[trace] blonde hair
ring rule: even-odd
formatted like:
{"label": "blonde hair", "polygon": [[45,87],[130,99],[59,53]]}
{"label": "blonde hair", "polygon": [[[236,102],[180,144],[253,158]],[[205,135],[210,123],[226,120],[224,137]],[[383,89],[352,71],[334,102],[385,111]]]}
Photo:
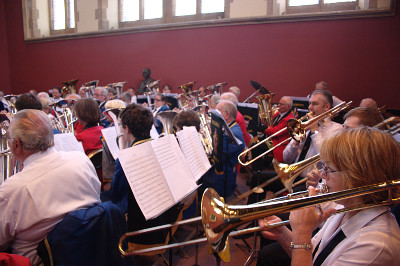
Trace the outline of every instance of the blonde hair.
{"label": "blonde hair", "polygon": [[[340,170],[344,178],[344,183],[348,189],[394,180],[400,177],[400,147],[390,134],[372,128],[363,127],[355,129],[341,131],[324,140],[320,152],[321,157],[324,161],[328,161],[339,170]],[[387,199],[388,195],[387,191],[381,192],[363,196],[364,203],[376,203]],[[400,193],[400,189],[392,189],[392,197],[398,197]]]}

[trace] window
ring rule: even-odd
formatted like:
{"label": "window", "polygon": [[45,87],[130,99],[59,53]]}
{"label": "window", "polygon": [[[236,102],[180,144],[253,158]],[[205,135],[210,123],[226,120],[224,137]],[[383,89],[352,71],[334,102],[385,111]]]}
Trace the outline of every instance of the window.
{"label": "window", "polygon": [[358,0],[287,0],[287,14],[300,13],[326,12],[342,11],[349,10],[356,10],[357,8]]}
{"label": "window", "polygon": [[51,26],[52,34],[57,34],[57,32],[62,34],[67,33],[73,33],[75,30],[75,0],[51,0],[50,8],[51,12]]}
{"label": "window", "polygon": [[225,0],[120,0],[120,27],[131,27],[145,25],[152,25],[174,23],[207,20],[220,18],[224,16]]}

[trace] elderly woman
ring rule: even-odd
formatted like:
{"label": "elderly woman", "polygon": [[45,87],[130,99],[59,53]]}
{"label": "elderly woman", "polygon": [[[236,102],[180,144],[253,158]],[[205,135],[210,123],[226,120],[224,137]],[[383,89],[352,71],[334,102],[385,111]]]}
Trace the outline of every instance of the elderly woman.
{"label": "elderly woman", "polygon": [[103,127],[99,125],[101,117],[101,113],[97,102],[89,98],[84,98],[86,99],[81,99],[76,102],[74,107],[74,111],[78,119],[79,124],[84,127],[83,131],[76,134],[75,136],[78,141],[82,143],[84,150],[87,155],[93,151],[102,147],[100,136],[102,135],[101,131]]}
{"label": "elderly woman", "polygon": [[[277,240],[285,251],[291,256],[291,265],[399,265],[400,257],[400,229],[393,215],[388,207],[376,207],[339,214],[331,216],[336,210],[332,209],[318,212],[314,206],[290,212],[291,231],[286,227],[282,227],[261,233],[264,237]],[[320,153],[324,166],[322,174],[330,192],[334,192],[398,179],[400,175],[400,148],[393,138],[385,133],[371,128],[359,128],[340,132],[324,141]],[[388,198],[388,192],[385,191],[369,195],[335,201],[346,208],[383,201]],[[259,221],[260,226],[264,226],[265,222],[272,223],[280,220],[276,216],[272,216]],[[312,238],[312,233],[325,219],[326,221],[320,231]],[[399,189],[393,189],[391,195],[395,198],[399,196]],[[310,196],[316,194],[314,187],[309,187]],[[263,265],[267,263],[260,258],[257,265]]]}

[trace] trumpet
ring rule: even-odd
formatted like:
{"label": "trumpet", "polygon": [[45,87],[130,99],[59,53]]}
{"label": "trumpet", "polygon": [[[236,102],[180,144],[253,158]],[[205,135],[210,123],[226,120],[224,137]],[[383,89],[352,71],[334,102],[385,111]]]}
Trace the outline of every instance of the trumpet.
{"label": "trumpet", "polygon": [[385,129],[385,130],[393,135],[399,132],[400,130],[400,117],[396,117],[394,116],[386,119],[380,123],[374,126],[375,128],[382,129],[382,130]]}
{"label": "trumpet", "polygon": [[[321,120],[323,120],[329,117],[334,117],[342,111],[346,109],[351,105],[352,101],[346,103],[344,102],[325,112],[308,120],[302,122],[308,115],[304,116],[299,119],[290,119],[288,122],[287,127],[282,129],[260,142],[248,149],[244,151],[238,156],[238,160],[241,165],[246,166],[252,163],[267,154],[271,152],[276,148],[284,144],[292,139],[292,138],[299,142],[303,142],[305,139],[306,132],[308,128],[313,124]],[[274,137],[287,130],[291,136],[258,156],[247,162],[242,162],[241,158],[245,158],[247,153],[251,152],[255,148],[264,143],[265,143]]]}

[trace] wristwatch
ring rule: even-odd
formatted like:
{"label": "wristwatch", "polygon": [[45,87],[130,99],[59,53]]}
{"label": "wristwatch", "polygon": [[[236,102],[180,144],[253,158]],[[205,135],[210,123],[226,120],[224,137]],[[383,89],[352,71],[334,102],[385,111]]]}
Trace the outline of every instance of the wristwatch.
{"label": "wristwatch", "polygon": [[297,245],[293,244],[293,242],[290,243],[290,248],[293,249],[304,249],[309,250],[313,248],[312,244],[306,243],[302,245]]}

